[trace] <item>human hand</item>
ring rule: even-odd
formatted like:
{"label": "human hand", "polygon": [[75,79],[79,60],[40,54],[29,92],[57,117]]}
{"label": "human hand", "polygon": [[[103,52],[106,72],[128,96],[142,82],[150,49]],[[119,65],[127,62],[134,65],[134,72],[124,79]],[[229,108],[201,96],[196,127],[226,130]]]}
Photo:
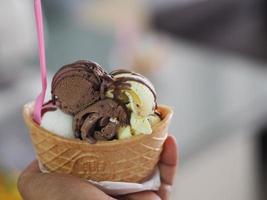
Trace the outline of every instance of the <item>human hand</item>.
{"label": "human hand", "polygon": [[174,136],[168,136],[164,144],[163,150],[158,166],[160,171],[161,185],[158,191],[147,191],[136,193],[131,194],[123,196],[118,199],[127,200],[169,200],[170,198],[171,189],[173,184],[176,173],[178,166],[178,152],[176,140]]}
{"label": "human hand", "polygon": [[147,191],[136,193],[131,194],[113,198],[89,183],[85,180],[81,179],[68,175],[52,173],[42,173],[39,169],[38,164],[36,160],[31,163],[22,173],[19,178],[18,183],[18,187],[21,194],[24,200],[66,200],[64,199],[73,200],[111,200],[115,198],[122,199],[155,200],[159,199],[168,200],[170,196],[170,191],[172,186],[176,171],[177,167],[177,145],[174,136],[170,136],[165,140],[163,151],[159,162],[159,166],[161,178],[161,185],[159,191]]}
{"label": "human hand", "polygon": [[53,173],[42,173],[39,169],[37,160],[35,160],[23,171],[19,178],[18,183],[18,188],[20,193],[24,200],[101,200],[111,200],[114,199],[84,180],[70,175],[61,174]]}

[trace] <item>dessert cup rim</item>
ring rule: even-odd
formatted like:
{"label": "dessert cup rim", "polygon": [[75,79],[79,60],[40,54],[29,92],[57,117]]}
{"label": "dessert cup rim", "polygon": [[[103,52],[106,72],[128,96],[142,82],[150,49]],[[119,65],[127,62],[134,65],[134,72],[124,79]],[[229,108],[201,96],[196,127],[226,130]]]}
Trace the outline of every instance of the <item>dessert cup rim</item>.
{"label": "dessert cup rim", "polygon": [[91,144],[86,141],[85,141],[78,139],[74,139],[66,138],[57,135],[52,132],[41,127],[33,120],[33,114],[34,102],[26,103],[23,107],[23,117],[25,122],[29,129],[33,127],[38,130],[44,134],[48,137],[58,140],[65,143],[79,145],[84,145],[88,146],[88,145],[96,147],[105,146],[111,146],[121,144],[119,145],[124,145],[131,142],[140,140],[140,141],[148,137],[153,137],[153,136],[157,129],[159,129],[167,123],[167,127],[173,115],[173,109],[170,107],[166,105],[158,105],[158,109],[157,110],[163,114],[163,119],[152,128],[153,132],[150,134],[143,134],[134,136],[128,139],[124,139],[120,140],[116,139],[109,141],[98,141],[94,144]]}

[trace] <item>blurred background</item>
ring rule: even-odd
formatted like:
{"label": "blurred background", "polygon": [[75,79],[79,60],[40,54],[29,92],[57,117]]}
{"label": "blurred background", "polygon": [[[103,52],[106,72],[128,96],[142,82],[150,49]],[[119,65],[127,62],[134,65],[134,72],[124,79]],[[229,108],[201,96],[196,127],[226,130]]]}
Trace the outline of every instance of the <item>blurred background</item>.
{"label": "blurred background", "polygon": [[[172,199],[227,200],[262,200],[267,198],[267,31],[267,1],[262,0],[92,0],[43,0],[46,30],[47,60],[49,79],[63,65],[81,59],[95,60],[109,71],[119,67],[137,71],[149,77],[155,86],[158,93],[158,103],[172,105],[175,112],[170,131],[178,140],[180,151],[180,164],[173,191]],[[34,99],[41,89],[33,6],[33,0],[0,0],[0,103],[1,107],[0,120],[0,199],[20,199],[15,187],[17,174],[34,158],[34,152],[21,116],[22,105]]]}

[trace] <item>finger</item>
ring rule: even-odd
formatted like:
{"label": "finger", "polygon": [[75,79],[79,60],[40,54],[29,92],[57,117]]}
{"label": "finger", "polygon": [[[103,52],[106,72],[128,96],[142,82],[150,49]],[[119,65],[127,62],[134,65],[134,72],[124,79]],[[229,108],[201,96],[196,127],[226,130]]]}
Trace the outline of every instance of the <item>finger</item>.
{"label": "finger", "polygon": [[100,199],[107,200],[113,199],[97,188],[96,187],[81,179],[67,175],[50,173],[44,174],[32,174],[28,173],[30,174],[25,175],[23,179],[21,179],[19,186],[19,190],[23,198],[29,200],[48,200],[52,199],[63,200],[67,199],[70,200],[85,200],[89,199],[92,200],[96,200]]}
{"label": "finger", "polygon": [[169,135],[165,141],[161,158],[160,162],[164,164],[172,166],[176,166],[177,164],[178,153],[177,151],[178,149],[176,139],[174,136],[170,135]]}
{"label": "finger", "polygon": [[36,174],[40,173],[39,166],[38,167],[38,162],[37,160],[33,160],[22,172],[19,177],[17,182],[17,186],[20,192],[23,193],[29,193],[27,192],[28,190],[27,186],[31,184],[28,184],[28,182],[30,182],[28,177],[30,173],[31,174]]}
{"label": "finger", "polygon": [[127,195],[123,196],[117,199],[122,200],[161,200],[161,199],[155,192],[149,191],[145,191],[143,192],[134,193]]}
{"label": "finger", "polygon": [[18,188],[24,200],[44,200],[55,199],[60,200],[66,199],[70,200],[74,199],[76,200],[91,199],[113,199],[107,195],[103,192],[94,186],[90,184],[84,180],[68,175],[52,173],[39,173],[37,161],[34,161],[26,168],[19,178],[18,183]]}
{"label": "finger", "polygon": [[161,155],[161,157],[159,165],[160,173],[162,182],[169,185],[172,185],[174,180],[177,168],[178,156],[178,150],[176,140],[173,136],[168,136],[164,144],[163,151]]}
{"label": "finger", "polygon": [[39,168],[38,162],[39,161],[35,160],[31,162],[29,166],[25,167],[27,168],[21,173],[41,173],[41,172]]}
{"label": "finger", "polygon": [[169,200],[170,198],[171,190],[172,186],[167,184],[162,183],[158,191],[157,190],[157,194],[161,197],[162,200]]}

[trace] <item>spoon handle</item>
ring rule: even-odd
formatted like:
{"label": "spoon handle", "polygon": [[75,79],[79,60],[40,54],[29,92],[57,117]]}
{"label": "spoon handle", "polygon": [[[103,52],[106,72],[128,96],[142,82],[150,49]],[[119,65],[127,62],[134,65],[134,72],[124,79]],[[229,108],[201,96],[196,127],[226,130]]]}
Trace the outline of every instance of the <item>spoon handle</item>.
{"label": "spoon handle", "polygon": [[45,48],[44,35],[44,29],[43,22],[42,9],[41,0],[35,0],[34,2],[35,16],[37,32],[38,41],[39,53],[39,58],[41,74],[42,86],[42,90],[40,94],[38,96],[35,103],[34,114],[34,119],[39,125],[41,121],[41,111],[45,96],[47,85],[47,81],[46,62]]}

